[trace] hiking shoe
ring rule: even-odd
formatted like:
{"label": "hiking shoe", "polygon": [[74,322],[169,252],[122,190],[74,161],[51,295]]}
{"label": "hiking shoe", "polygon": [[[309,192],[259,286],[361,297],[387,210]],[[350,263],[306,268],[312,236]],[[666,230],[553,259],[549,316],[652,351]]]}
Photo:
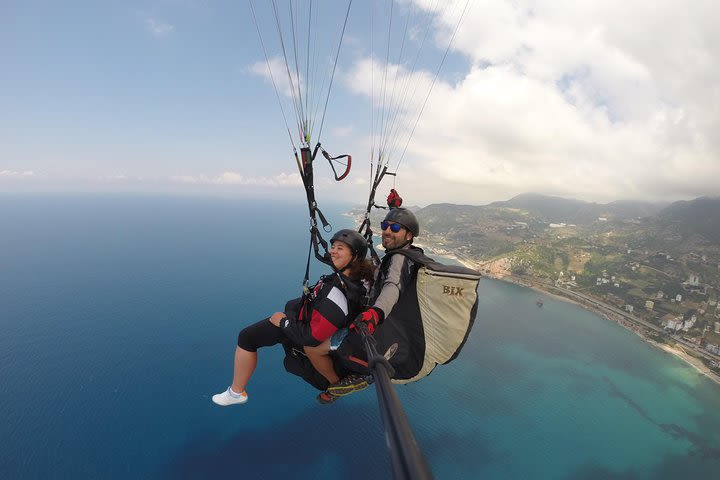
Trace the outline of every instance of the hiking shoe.
{"label": "hiking shoe", "polygon": [[232,391],[229,386],[227,390],[219,394],[213,395],[212,400],[215,404],[222,406],[227,406],[237,404],[242,404],[248,401],[248,395],[244,392],[237,394]]}
{"label": "hiking shoe", "polygon": [[329,404],[335,402],[339,397],[325,391],[326,392],[321,392],[316,398],[317,401],[321,404]]}
{"label": "hiking shoe", "polygon": [[364,376],[355,374],[351,374],[343,378],[338,382],[330,385],[326,391],[334,396],[344,396],[367,388],[369,384],[368,379]]}

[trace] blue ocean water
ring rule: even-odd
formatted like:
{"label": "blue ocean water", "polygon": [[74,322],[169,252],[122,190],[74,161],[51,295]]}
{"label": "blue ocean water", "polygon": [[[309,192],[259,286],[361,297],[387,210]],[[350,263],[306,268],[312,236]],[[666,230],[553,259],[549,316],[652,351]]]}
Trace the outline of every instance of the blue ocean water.
{"label": "blue ocean water", "polygon": [[[315,390],[283,371],[281,349],[262,350],[246,406],[217,408],[209,398],[229,385],[237,330],[283,307],[285,300],[298,295],[308,249],[305,202],[287,203],[227,199],[82,195],[0,195],[0,439],[0,478],[203,478],[227,475],[233,478],[390,478],[391,470],[373,388],[324,407],[314,403]],[[546,297],[542,308],[536,307],[537,292],[483,278],[478,321],[459,359],[438,369],[421,382],[396,388],[436,478],[658,479],[715,477],[720,467],[720,388],[674,357],[649,346],[633,334],[574,305]],[[350,225],[339,206],[325,211],[341,228]],[[314,278],[323,272],[322,266],[314,266]]]}

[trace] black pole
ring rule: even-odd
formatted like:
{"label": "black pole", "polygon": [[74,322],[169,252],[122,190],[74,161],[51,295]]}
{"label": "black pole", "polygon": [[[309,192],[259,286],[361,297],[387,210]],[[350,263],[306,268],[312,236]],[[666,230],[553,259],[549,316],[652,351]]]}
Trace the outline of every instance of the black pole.
{"label": "black pole", "polygon": [[394,480],[432,480],[433,476],[430,467],[418,445],[398,397],[394,389],[390,379],[393,369],[386,358],[378,354],[375,345],[375,339],[367,332],[365,328],[361,328],[368,357],[368,364],[374,375],[376,390],[384,427],[387,446],[390,453],[393,471]]}

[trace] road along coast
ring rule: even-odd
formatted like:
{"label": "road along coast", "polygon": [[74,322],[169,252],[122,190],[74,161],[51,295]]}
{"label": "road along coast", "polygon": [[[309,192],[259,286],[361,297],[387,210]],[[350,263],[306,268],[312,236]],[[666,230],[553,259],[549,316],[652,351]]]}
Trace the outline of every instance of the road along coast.
{"label": "road along coast", "polygon": [[[607,320],[612,321],[635,333],[646,342],[655,347],[673,355],[689,364],[700,373],[720,385],[720,374],[707,366],[700,357],[716,361],[720,359],[708,353],[699,351],[697,346],[692,344],[684,345],[674,339],[669,339],[675,344],[669,344],[659,340],[663,339],[664,332],[660,327],[633,316],[628,313],[591,296],[570,290],[556,287],[549,283],[537,279],[512,275],[509,269],[509,261],[502,259],[489,262],[481,262],[455,255],[444,255],[445,257],[454,259],[465,266],[480,271],[487,277],[532,289],[554,298],[580,306]],[[428,246],[428,250],[433,251],[432,246]]]}
{"label": "road along coast", "polygon": [[611,305],[601,302],[597,298],[571,291],[562,289],[542,283],[510,275],[495,275],[491,273],[485,273],[487,277],[527,287],[557,299],[578,305],[590,311],[607,320],[612,321],[635,333],[645,341],[651,345],[675,356],[689,364],[700,373],[720,385],[720,375],[705,364],[699,356],[717,361],[718,359],[707,353],[698,351],[695,345],[681,345],[679,341],[672,345],[657,340],[662,339],[664,334],[661,328],[638,318],[634,317]]}

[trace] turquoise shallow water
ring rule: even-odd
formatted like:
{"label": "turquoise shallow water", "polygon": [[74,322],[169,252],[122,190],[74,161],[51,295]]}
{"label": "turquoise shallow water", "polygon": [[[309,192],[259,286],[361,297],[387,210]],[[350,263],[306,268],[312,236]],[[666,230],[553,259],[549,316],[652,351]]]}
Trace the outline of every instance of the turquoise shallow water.
{"label": "turquoise shallow water", "polygon": [[[209,397],[227,386],[231,372],[231,357],[238,329],[277,309],[298,292],[307,251],[305,205],[190,198],[1,195],[0,200],[0,374],[0,439],[0,478],[199,478],[222,475],[268,478],[388,478],[391,472],[372,388],[326,408],[315,404],[313,389],[282,371],[280,350],[263,351],[246,406],[221,409],[212,404]],[[645,344],[637,336],[574,305],[546,297],[542,308],[536,307],[537,292],[483,278],[478,319],[462,355],[452,364],[439,367],[426,380],[397,388],[420,443],[437,478],[595,478],[599,479],[714,478],[720,466],[720,388],[674,357]],[[339,226],[347,226],[348,218],[327,209]]]}

